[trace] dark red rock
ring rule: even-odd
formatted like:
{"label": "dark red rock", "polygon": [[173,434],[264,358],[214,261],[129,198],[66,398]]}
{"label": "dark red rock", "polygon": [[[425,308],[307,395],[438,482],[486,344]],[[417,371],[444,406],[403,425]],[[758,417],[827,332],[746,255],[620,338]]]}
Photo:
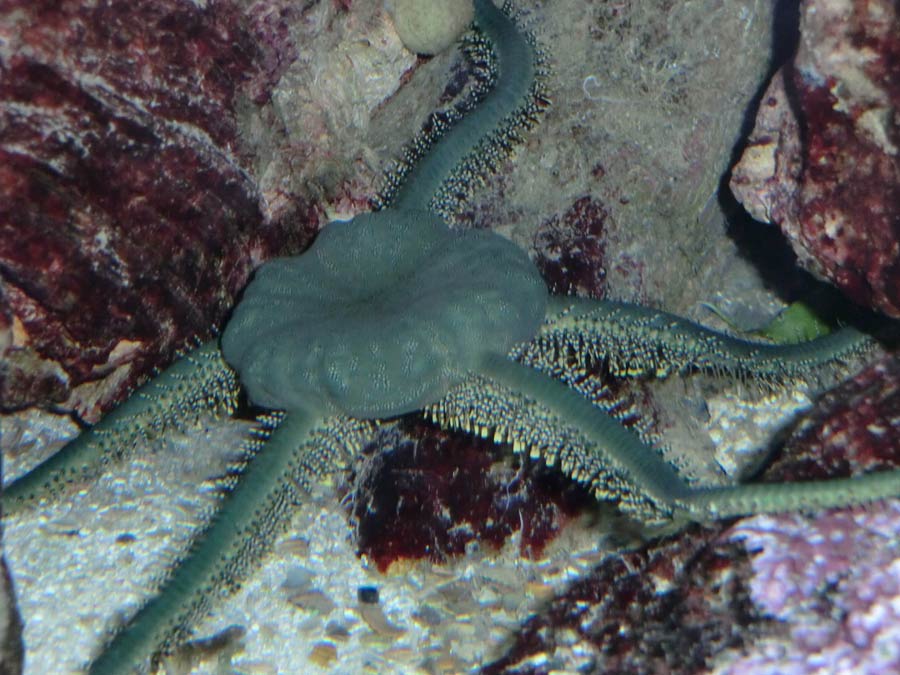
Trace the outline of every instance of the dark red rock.
{"label": "dark red rock", "polygon": [[589,493],[533,461],[517,467],[511,462],[509,449],[465,434],[443,432],[419,421],[404,427],[402,432],[380,441],[364,471],[355,481],[352,517],[357,524],[358,548],[383,571],[400,559],[427,559],[441,563],[451,556],[463,554],[473,541],[498,549],[509,536],[521,529],[521,549],[524,556],[538,556],[568,520],[592,503]]}
{"label": "dark red rock", "polygon": [[897,113],[900,105],[900,20],[897,4],[887,0],[855,0],[851,3],[816,0],[801,5],[801,43],[796,56],[773,80],[759,110],[755,128],[741,162],[735,168],[730,187],[754,218],[779,225],[790,241],[802,266],[835,284],[854,301],[900,318],[900,124]]}
{"label": "dark red rock", "polygon": [[[510,447],[463,433],[442,431],[423,422],[405,424],[400,432],[378,441],[367,453],[370,458],[353,482],[355,494],[351,516],[357,524],[358,548],[383,571],[399,559],[428,559],[438,563],[465,553],[469,544],[483,544],[498,550],[509,537],[521,530],[521,553],[528,557],[538,557],[572,517],[595,507],[595,501],[588,491],[542,463],[513,458]],[[653,433],[661,426],[651,390],[610,377],[604,363],[597,363],[566,382],[578,392],[613,414],[626,427]]]}
{"label": "dark red rock", "polygon": [[[290,56],[288,47],[262,32],[284,30],[266,12],[250,21],[230,2],[209,3],[205,8],[184,0],[81,2],[30,2],[6,3],[6,17],[0,24],[0,41],[6,45],[0,75],[0,270],[4,289],[0,305],[0,410],[55,403],[92,418],[194,335],[205,336],[222,320],[255,263],[283,249],[287,223],[264,223],[256,188],[239,145],[235,107],[240,96],[262,102]],[[116,372],[107,388],[81,387]],[[304,217],[312,221],[313,230],[318,214],[310,210]]]}
{"label": "dark red rock", "polygon": [[[482,670],[488,675],[507,673],[536,675],[565,670],[611,673],[694,673],[707,671],[716,655],[728,649],[751,650],[755,638],[772,630],[764,611],[755,607],[750,589],[755,580],[752,555],[743,545],[722,534],[732,531],[728,522],[708,527],[692,526],[679,534],[651,541],[635,551],[611,555],[588,576],[579,580],[523,625],[506,655]],[[900,412],[900,360],[889,355],[824,395],[788,441],[780,456],[762,477],[768,481],[817,480],[897,467],[900,462],[900,436],[895,429]],[[811,546],[804,538],[797,545]]]}
{"label": "dark red rock", "polygon": [[746,580],[750,575],[749,556],[739,544],[719,540],[723,526],[708,528],[694,526],[679,535],[656,540],[635,551],[610,555],[592,574],[575,582],[571,587],[523,625],[507,655],[481,669],[485,675],[546,675],[559,670],[611,674],[672,674],[701,672],[711,665],[712,658],[721,651],[744,646],[764,627],[764,621],[756,612],[750,600]]}
{"label": "dark red rock", "polygon": [[808,480],[841,477],[900,466],[900,434],[897,429],[897,421],[900,417],[900,360],[895,356],[888,356],[869,366],[852,378],[825,394],[791,437],[764,476],[764,480],[773,481]]}
{"label": "dark red rock", "polygon": [[[750,517],[738,521],[724,537],[741,543],[752,555],[753,576],[749,583],[753,600],[764,613],[778,621],[778,631],[758,653],[733,654],[717,663],[722,672],[738,674],[790,670],[797,673],[842,672],[896,672],[899,663],[897,654],[883,645],[895,645],[898,624],[896,568],[900,557],[900,511],[896,498],[859,507]],[[895,428],[900,411],[900,362],[894,355],[881,359],[823,396],[787,441],[778,458],[764,474],[763,481],[816,480],[897,468],[900,463],[900,436]]]}
{"label": "dark red rock", "polygon": [[264,104],[270,100],[273,89],[291,64],[298,56],[298,51],[291,37],[290,26],[296,19],[300,10],[297,3],[286,0],[258,0],[246,10],[247,29],[258,52],[255,62],[256,67],[244,88],[255,104]]}
{"label": "dark red rock", "polygon": [[534,243],[536,254],[535,261],[552,293],[557,294],[599,298],[604,297],[606,289],[605,249],[604,228],[610,213],[601,202],[588,196],[577,199],[562,215],[552,217],[541,224],[535,234]]}

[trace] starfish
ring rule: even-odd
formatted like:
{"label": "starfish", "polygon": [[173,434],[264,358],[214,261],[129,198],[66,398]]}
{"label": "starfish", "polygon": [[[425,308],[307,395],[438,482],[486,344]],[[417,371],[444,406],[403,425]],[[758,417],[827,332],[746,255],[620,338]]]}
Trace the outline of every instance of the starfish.
{"label": "starfish", "polygon": [[536,119],[540,97],[540,55],[527,35],[488,0],[477,0],[476,23],[496,51],[497,83],[477,108],[441,137],[414,142],[379,200],[382,210],[328,225],[304,255],[270,261],[258,270],[220,338],[197,348],[134,393],[126,402],[35,470],[10,485],[3,494],[4,510],[14,511],[57,496],[70,484],[93,480],[106,464],[173,429],[186,428],[204,413],[231,415],[242,386],[252,404],[266,409],[238,467],[222,481],[224,494],[220,507],[187,554],[168,571],[155,595],[119,630],[89,666],[90,675],[129,672],[180,648],[220,595],[234,592],[270,547],[316,480],[341,468],[381,423],[420,411],[441,426],[485,436],[554,467],[643,523],[703,521],[738,515],[856,504],[900,495],[900,470],[821,482],[700,487],[689,485],[645,440],[549,373],[570,376],[602,361],[615,376],[663,376],[696,371],[776,385],[863,352],[873,340],[849,327],[803,344],[771,346],[724,335],[672,315],[622,303],[551,296],[525,253],[492,231],[453,231],[443,221]]}

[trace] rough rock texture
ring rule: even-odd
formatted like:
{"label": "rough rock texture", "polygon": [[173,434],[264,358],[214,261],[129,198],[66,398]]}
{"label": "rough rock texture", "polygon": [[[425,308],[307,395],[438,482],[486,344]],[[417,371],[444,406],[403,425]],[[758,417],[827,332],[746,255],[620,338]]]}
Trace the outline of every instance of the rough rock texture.
{"label": "rough rock texture", "polygon": [[426,423],[404,425],[402,432],[381,440],[375,452],[362,466],[355,481],[351,515],[356,523],[359,549],[383,571],[398,560],[427,558],[438,563],[465,553],[469,545],[487,545],[498,549],[512,533],[521,530],[520,543],[522,555],[538,558],[546,545],[573,515],[594,502],[590,495],[555,472],[533,463],[515,468],[507,450],[485,440],[474,440],[466,434],[437,432]]}
{"label": "rough rock texture", "polygon": [[219,4],[215,11],[176,1],[147,3],[115,2],[92,7],[76,2],[24,3],[0,24],[4,46],[0,76],[2,135],[0,139],[0,269],[2,273],[3,368],[0,401],[6,409],[51,402],[95,414],[90,392],[66,402],[77,386],[133,362],[140,373],[195,334],[204,334],[223,316],[252,269],[251,251],[266,257],[285,239],[282,227],[259,231],[263,220],[257,188],[246,171],[247,158],[240,155],[235,110],[240,95],[264,101],[271,93],[273,73],[237,8]]}
{"label": "rough rock texture", "polygon": [[897,430],[897,421],[900,416],[900,358],[888,355],[862,371],[822,397],[812,414],[806,417],[794,434],[787,447],[766,471],[765,480],[777,481],[849,476],[856,473],[879,470],[900,465],[900,434]]}
{"label": "rough rock texture", "polygon": [[539,226],[534,236],[535,260],[552,294],[604,298],[606,291],[605,247],[604,226],[609,214],[601,202],[586,196],[577,200],[561,216],[553,215]]}
{"label": "rough rock texture", "polygon": [[533,23],[537,37],[548,46],[551,73],[547,86],[552,103],[542,121],[517,152],[511,169],[488,181],[485,192],[477,195],[460,220],[478,227],[489,223],[536,253],[536,260],[554,289],[641,301],[676,312],[691,310],[722,287],[721,279],[734,270],[734,248],[722,235],[721,219],[699,217],[710,202],[715,211],[715,194],[739,132],[743,107],[750,101],[767,66],[772,3],[747,0],[725,3],[703,1],[695,3],[649,2],[631,3],[565,2],[535,10],[525,6],[525,20]]}
{"label": "rough rock texture", "polygon": [[[708,528],[694,527],[621,555],[613,554],[523,626],[508,654],[484,669],[485,673],[545,674],[563,668],[615,673],[738,673],[892,672],[900,666],[900,617],[896,609],[900,587],[900,501],[891,500],[864,508],[831,510],[810,516],[799,514],[753,517]],[[790,440],[763,480],[812,480],[900,466],[897,450],[900,440],[890,428],[900,405],[900,363],[890,357],[870,367],[825,396]]]}
{"label": "rough rock texture", "polygon": [[899,671],[900,662],[900,504],[893,500],[861,509],[829,511],[811,518],[796,514],[750,518],[740,522],[725,535],[740,542],[752,555],[753,575],[749,582],[751,598],[759,611],[785,624],[783,630],[756,643],[751,653],[724,658],[716,672],[723,675],[843,672],[865,675]]}
{"label": "rough rock texture", "polygon": [[[810,516],[789,514],[742,519],[724,537],[741,542],[752,555],[751,597],[760,610],[785,623],[785,629],[757,644],[752,653],[723,660],[716,672],[732,674],[846,672],[873,674],[898,671],[900,661],[900,500],[891,500],[863,508],[832,510]],[[765,480],[812,479],[900,466],[900,436],[895,431],[900,402],[900,362],[892,356],[873,365],[825,396],[789,441],[782,455],[766,474]]]}
{"label": "rough rock texture", "polygon": [[[412,63],[378,9],[367,5],[352,15],[336,2],[309,3],[302,7],[280,0],[196,3],[185,0],[115,1],[94,6],[79,2],[6,2],[0,16],[0,307],[0,409],[8,411],[37,404],[75,411],[92,421],[154,367],[167,364],[176,349],[220,325],[253,268],[271,255],[302,250],[324,219],[323,202],[332,202],[337,213],[362,209],[376,171],[354,164],[366,155],[362,143],[371,113],[398,86],[401,74]],[[380,46],[377,51],[356,38],[361,32]]]}
{"label": "rough rock texture", "polygon": [[22,639],[22,622],[16,604],[15,596],[11,578],[5,559],[0,555],[0,675],[18,675],[23,672],[24,656],[24,647]]}
{"label": "rough rock texture", "polygon": [[749,572],[749,556],[737,545],[716,538],[722,526],[709,529],[694,527],[676,536],[658,540],[638,550],[610,557],[589,576],[576,581],[567,592],[553,600],[545,611],[526,622],[507,655],[481,670],[486,675],[509,673],[536,675],[557,672],[648,673],[692,673],[702,671],[716,654],[726,649],[748,647],[752,638],[764,625],[764,620],[750,602],[745,580]]}
{"label": "rough rock texture", "polygon": [[802,266],[835,284],[854,301],[900,318],[900,107],[900,82],[896,76],[900,55],[900,19],[897,4],[888,0],[815,0],[801,4],[801,43],[795,58],[774,77],[762,101],[753,135],[732,177],[731,188],[754,218],[779,225],[790,241]]}

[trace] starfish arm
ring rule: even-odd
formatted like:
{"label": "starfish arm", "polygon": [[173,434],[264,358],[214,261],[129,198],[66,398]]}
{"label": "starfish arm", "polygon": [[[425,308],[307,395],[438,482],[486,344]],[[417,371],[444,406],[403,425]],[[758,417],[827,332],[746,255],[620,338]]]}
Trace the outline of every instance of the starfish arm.
{"label": "starfish arm", "polygon": [[[665,505],[674,504],[689,493],[689,487],[666,461],[650,446],[642,441],[638,434],[624,427],[567,386],[541,373],[495,353],[482,358],[482,372],[488,377],[536,401],[562,423],[577,429],[594,446],[603,452],[604,458],[614,469],[627,475],[631,483],[640,487],[641,491],[657,503]],[[562,468],[568,473],[577,473],[571,469]]]}
{"label": "starfish arm", "polygon": [[680,507],[686,517],[691,520],[704,521],[727,517],[766,513],[822,509],[864,504],[888,498],[900,497],[900,470],[885,470],[854,477],[816,481],[806,481],[790,483],[760,483],[718,487],[696,488],[681,502]]}
{"label": "starfish arm", "polygon": [[[558,464],[565,473],[586,484],[601,498],[614,494],[620,501],[626,496],[626,510],[641,515],[632,505],[650,503],[658,515],[667,515],[680,520],[707,521],[725,517],[856,505],[893,497],[900,497],[900,470],[884,471],[851,478],[791,483],[764,483],[702,488],[690,487],[660,456],[651,446],[643,442],[637,434],[623,427],[564,385],[538,372],[501,356],[488,356],[483,359],[482,371],[484,375],[536,401],[556,419],[552,423],[577,428],[587,441],[574,447]],[[611,491],[607,475],[597,474],[595,467],[598,453],[604,464],[609,465],[628,482],[630,495],[619,484]],[[546,456],[547,450],[541,449],[538,456]]]}
{"label": "starfish arm", "polygon": [[4,515],[37,505],[41,500],[55,498],[70,484],[87,482],[99,476],[106,464],[126,456],[140,442],[157,437],[170,428],[182,429],[206,412],[222,415],[232,414],[236,404],[238,385],[235,374],[220,356],[216,341],[210,341],[190,352],[137,390],[123,403],[94,426],[81,434],[48,459],[4,488],[1,496]]}
{"label": "starfish arm", "polygon": [[642,441],[637,433],[621,425],[572,389],[538,371],[499,355],[487,355],[482,358],[479,374],[452,391],[425,412],[441,426],[456,428],[511,443],[515,451],[528,453],[531,457],[559,467],[562,472],[590,488],[598,499],[617,502],[621,510],[644,521],[662,521],[671,518],[673,507],[690,494],[690,488],[653,447]]}
{"label": "starfish arm", "polygon": [[751,377],[766,382],[782,382],[814,370],[822,365],[851,358],[873,347],[876,341],[853,328],[846,327],[812,340],[794,344],[774,344],[748,340],[720,333],[673,314],[621,302],[572,298],[554,298],[548,310],[548,320],[536,336],[530,354],[536,366],[556,360],[563,354],[573,356],[578,363],[606,360],[612,374],[618,376],[664,376],[695,370],[733,377]]}
{"label": "starfish arm", "polygon": [[358,450],[372,424],[341,418],[327,418],[297,410],[287,414],[277,413],[265,416],[264,431],[249,443],[248,451],[255,454],[205,530],[197,537],[187,555],[173,566],[154,597],[150,599],[114,637],[89,667],[88,675],[110,675],[126,672],[162,654],[170,653],[187,640],[194,625],[207,614],[216,598],[239,589],[241,583],[288,525],[291,513],[315,480],[343,466],[347,454]]}
{"label": "starfish arm", "polygon": [[539,76],[543,58],[530,36],[519,28],[514,20],[489,0],[475,0],[475,22],[495,50],[496,85],[487,93],[475,111],[461,118],[437,140],[427,136],[416,139],[389,181],[392,185],[382,197],[383,203],[397,209],[416,210],[431,210],[446,217],[471,191],[471,186],[477,183],[508,156],[515,141],[520,140],[520,132],[533,124],[539,112],[539,105],[546,99]]}

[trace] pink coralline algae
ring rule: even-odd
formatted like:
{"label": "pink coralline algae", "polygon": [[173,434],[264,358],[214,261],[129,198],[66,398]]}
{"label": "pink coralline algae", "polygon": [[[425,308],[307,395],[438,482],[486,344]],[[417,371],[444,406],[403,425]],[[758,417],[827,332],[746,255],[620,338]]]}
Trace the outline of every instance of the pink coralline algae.
{"label": "pink coralline algae", "polygon": [[[576,582],[521,628],[507,654],[482,671],[491,675],[506,673],[537,675],[563,671],[618,673],[694,673],[749,674],[880,673],[900,671],[900,501],[890,500],[861,508],[829,510],[815,515],[792,514],[752,517],[706,527],[693,526],[676,535],[651,541],[632,551],[611,555],[590,575]],[[811,480],[895,467],[900,463],[900,436],[893,431],[900,416],[900,360],[889,357],[876,362],[822,398],[806,421],[795,431],[762,481]]]}
{"label": "pink coralline algae", "polygon": [[753,554],[750,594],[759,611],[786,624],[780,638],[769,637],[756,644],[752,652],[720,665],[716,673],[749,674],[853,673],[858,675],[900,672],[900,502],[893,500],[862,508],[829,511],[811,518],[800,515],[761,516],[743,520],[724,536],[741,542]]}
{"label": "pink coralline algae", "polygon": [[740,163],[734,169],[730,187],[754,218],[779,225],[792,244],[802,266],[835,284],[856,302],[900,318],[900,89],[900,19],[897,4],[888,0],[813,0],[801,4],[801,43],[795,59],[776,74],[762,100],[754,130]]}
{"label": "pink coralline algae", "polygon": [[[865,507],[828,511],[812,516],[790,514],[743,519],[724,535],[728,540],[741,541],[752,556],[751,597],[760,610],[786,624],[779,637],[762,640],[751,653],[721,664],[721,673],[883,673],[900,671],[900,500],[890,500]],[[900,414],[900,361],[890,356],[870,366],[827,395],[788,442],[781,456],[766,473],[765,480],[797,480],[850,475],[861,472],[896,467],[900,462],[900,434],[895,433]]]}
{"label": "pink coralline algae", "polygon": [[[252,159],[241,152],[235,111],[240,98],[261,104],[290,58],[289,45],[268,49],[284,31],[281,15],[257,4],[247,16],[229,2],[195,3],[179,0],[90,2],[29,1],[5,3],[0,28],[0,191],[0,410],[55,404],[94,419],[142,375],[195,335],[208,335],[210,327],[221,321],[256,262],[282,249],[287,228],[281,223],[265,223],[255,182],[247,171]],[[106,385],[98,389],[90,384],[106,376]]]}

